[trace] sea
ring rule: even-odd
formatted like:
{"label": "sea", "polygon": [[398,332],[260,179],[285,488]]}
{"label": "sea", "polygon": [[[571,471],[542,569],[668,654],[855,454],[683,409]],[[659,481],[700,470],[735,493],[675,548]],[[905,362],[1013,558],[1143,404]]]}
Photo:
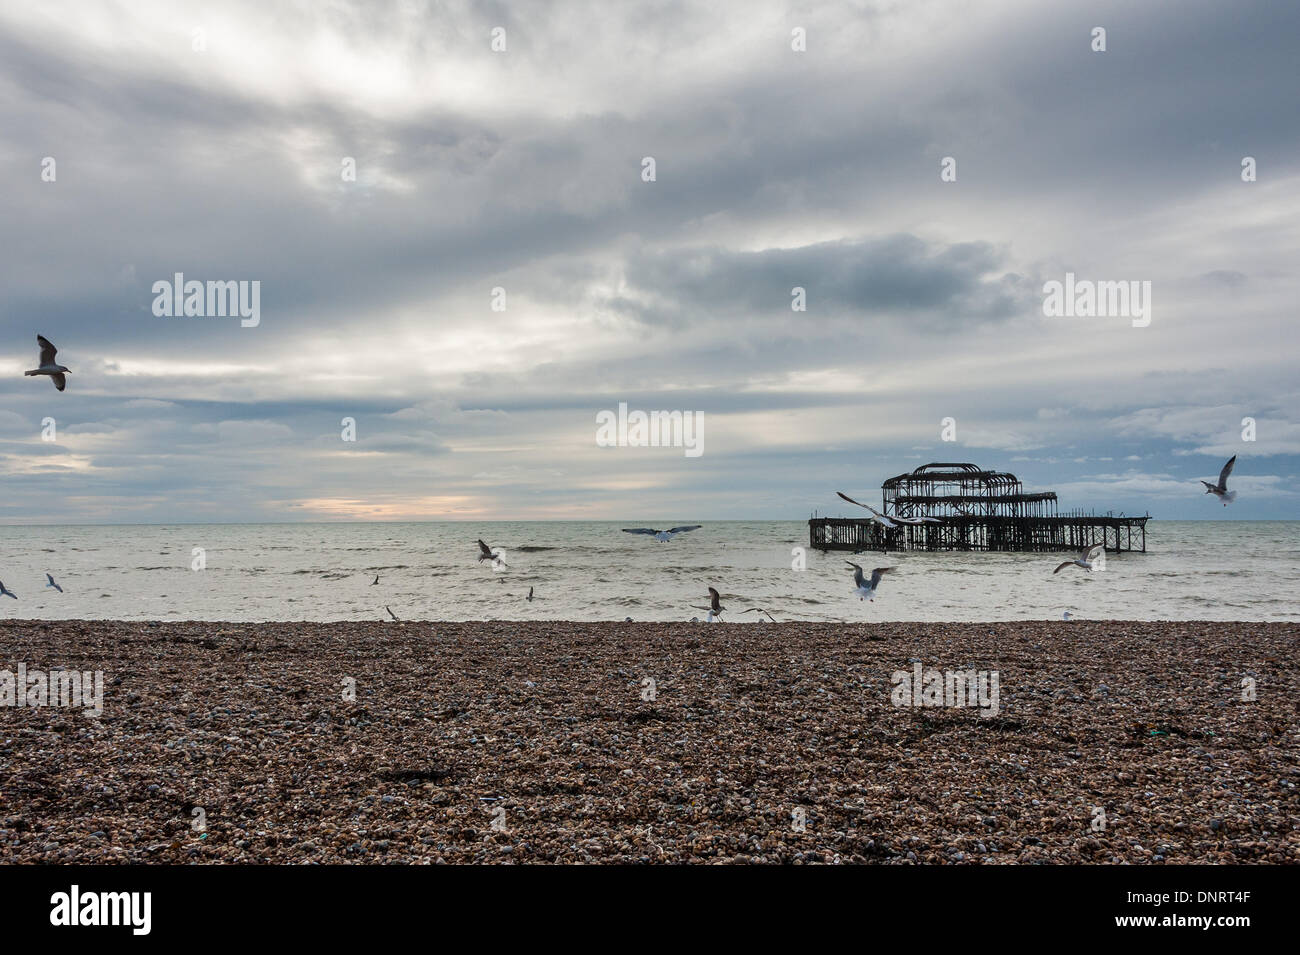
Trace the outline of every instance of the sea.
{"label": "sea", "polygon": [[[244,622],[388,620],[390,611],[402,620],[469,621],[495,620],[680,621],[706,617],[707,587],[720,590],[727,622],[758,623],[760,607],[779,622],[970,621],[1089,619],[1288,621],[1300,620],[1300,522],[1149,522],[1146,553],[1109,554],[1103,571],[1052,570],[1072,553],[821,553],[808,547],[807,523],[800,521],[700,521],[702,527],[665,543],[620,531],[631,522],[321,523],[27,526],[0,526],[0,580],[17,598],[0,596],[0,618],[240,621]],[[855,596],[849,557],[867,567],[892,567],[871,603]],[[501,562],[478,561],[480,537],[503,555]],[[63,593],[46,584],[51,573]]]}

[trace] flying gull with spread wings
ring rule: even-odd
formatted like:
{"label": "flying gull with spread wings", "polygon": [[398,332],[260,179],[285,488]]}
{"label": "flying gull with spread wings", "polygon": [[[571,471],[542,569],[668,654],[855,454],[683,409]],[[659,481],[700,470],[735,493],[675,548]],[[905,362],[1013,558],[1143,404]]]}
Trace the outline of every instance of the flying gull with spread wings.
{"label": "flying gull with spread wings", "polygon": [[876,590],[883,575],[893,570],[895,568],[874,568],[869,579],[865,576],[863,568],[855,563],[846,561],[847,564],[855,569],[854,577],[855,589],[861,600],[873,601]]}
{"label": "flying gull with spread wings", "polygon": [[58,391],[62,392],[66,386],[65,374],[70,373],[70,369],[55,362],[57,348],[43,336],[38,334],[37,341],[40,348],[39,366],[37,369],[25,371],[25,376],[31,376],[46,375],[50,377]]}
{"label": "flying gull with spread wings", "polygon": [[842,492],[836,491],[837,495],[844,500],[857,506],[864,508],[870,512],[874,521],[889,529],[898,526],[894,519],[886,516],[869,505],[864,504],[853,499]]}
{"label": "flying gull with spread wings", "polygon": [[480,563],[485,560],[491,561],[494,568],[508,566],[504,560],[501,550],[494,550],[487,545],[482,539],[478,539],[477,542],[480,549],[480,554],[477,561]]}
{"label": "flying gull with spread wings", "polygon": [[708,589],[710,604],[708,608],[695,608],[709,610],[705,621],[711,623],[715,620],[721,620],[721,614],[727,609],[720,602],[720,594],[715,588],[710,586]]}
{"label": "flying gull with spread wings", "polygon": [[1235,455],[1223,466],[1216,485],[1202,480],[1201,483],[1207,488],[1206,492],[1216,495],[1223,503],[1225,507],[1236,499],[1236,492],[1227,490],[1227,480],[1234,467],[1236,459]]}
{"label": "flying gull with spread wings", "polygon": [[1099,543],[1091,545],[1082,551],[1079,558],[1061,563],[1053,572],[1055,574],[1068,567],[1077,566],[1091,572],[1098,553],[1104,554],[1104,544]]}
{"label": "flying gull with spread wings", "polygon": [[918,525],[929,523],[944,523],[943,519],[931,516],[913,517],[906,517],[897,515],[887,516],[869,506],[855,500],[841,492],[837,491],[838,496],[849,502],[866,509],[872,513],[874,520],[886,527],[892,527],[899,523],[905,524]]}
{"label": "flying gull with spread wings", "polygon": [[676,535],[699,529],[703,525],[685,525],[671,528],[667,530],[662,530],[650,528],[623,528],[624,533],[650,535],[658,542],[668,542]]}

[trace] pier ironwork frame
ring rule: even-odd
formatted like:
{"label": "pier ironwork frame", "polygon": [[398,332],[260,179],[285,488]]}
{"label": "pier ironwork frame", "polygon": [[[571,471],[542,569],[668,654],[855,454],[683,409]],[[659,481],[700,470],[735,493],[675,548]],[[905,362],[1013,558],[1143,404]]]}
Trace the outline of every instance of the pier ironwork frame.
{"label": "pier ironwork frame", "polygon": [[1080,550],[1094,543],[1103,543],[1109,552],[1146,551],[1145,526],[1150,517],[1101,514],[1079,510],[1059,513],[1056,492],[1026,492],[1021,481],[1012,473],[984,470],[973,464],[935,462],[886,480],[882,486],[882,512],[888,517],[937,517],[942,523],[902,524],[889,529],[871,519],[814,517],[809,522],[809,546],[822,550],[890,550],[1045,551]]}

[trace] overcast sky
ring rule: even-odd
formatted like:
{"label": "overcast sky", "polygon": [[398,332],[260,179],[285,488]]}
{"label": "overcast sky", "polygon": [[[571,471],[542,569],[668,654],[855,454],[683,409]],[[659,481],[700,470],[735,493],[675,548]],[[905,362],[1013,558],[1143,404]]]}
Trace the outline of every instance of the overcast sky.
{"label": "overcast sky", "polygon": [[[1153,514],[1158,518],[1300,518],[1297,360],[1300,244],[1300,6],[1287,0],[1216,2],[541,3],[47,3],[0,6],[0,523],[382,519],[793,518],[844,512],[836,488],[878,499],[881,480],[930,461],[967,461],[1018,474],[1032,490],[1057,489],[1063,506]],[[243,328],[238,317],[156,317],[152,285],[179,272],[189,279],[261,282],[260,325]],[[1045,317],[1043,284],[1072,272],[1083,280],[1151,282],[1150,325],[1121,317]],[[596,414],[619,406],[703,413],[703,450],[597,446]],[[37,332],[53,341],[70,373],[65,393],[35,376]],[[1236,453],[1238,502],[1226,511],[1199,486]],[[807,311],[791,310],[793,287],[806,288]],[[944,156],[956,160],[956,181],[940,180]],[[941,441],[943,418],[955,418],[956,442]],[[342,440],[342,418],[356,419],[356,442]],[[1256,441],[1242,441],[1242,418],[1256,419]],[[1255,159],[1257,181],[1243,182],[1242,158]]]}

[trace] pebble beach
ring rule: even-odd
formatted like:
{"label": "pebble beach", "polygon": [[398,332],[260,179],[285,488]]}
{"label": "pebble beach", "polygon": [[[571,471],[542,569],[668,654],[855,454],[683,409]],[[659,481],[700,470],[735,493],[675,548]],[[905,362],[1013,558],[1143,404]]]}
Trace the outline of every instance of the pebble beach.
{"label": "pebble beach", "polygon": [[[185,623],[11,620],[0,623],[0,669],[103,671],[102,714],[61,706],[0,706],[0,863],[543,863],[1006,864],[1294,863],[1300,861],[1300,623],[1078,621],[990,623],[743,624],[512,622],[462,623]],[[996,673],[997,712],[967,706],[897,705],[896,675],[918,668]]]}

